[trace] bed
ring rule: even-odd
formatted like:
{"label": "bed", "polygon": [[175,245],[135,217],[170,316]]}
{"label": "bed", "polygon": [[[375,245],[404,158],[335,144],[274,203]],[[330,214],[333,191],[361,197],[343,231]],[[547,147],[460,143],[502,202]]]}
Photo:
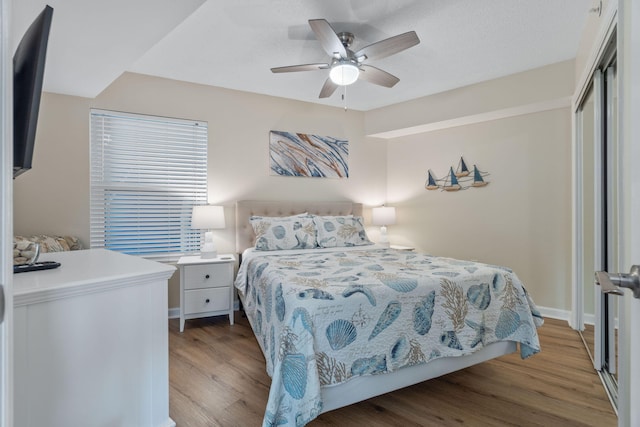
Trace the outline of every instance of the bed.
{"label": "bed", "polygon": [[[263,426],[304,425],[322,413],[458,370],[520,349],[521,357],[526,358],[540,351],[536,328],[542,324],[542,317],[516,275],[509,268],[385,248],[368,242],[362,223],[362,204],[347,202],[298,202],[238,201],[236,207],[236,241],[241,263],[235,283],[240,299],[264,356],[268,373],[272,380]],[[346,240],[337,236],[335,227],[352,233]],[[291,238],[289,244],[279,247],[277,243]],[[280,224],[290,226],[285,234]],[[276,229],[277,239],[268,235]]]}

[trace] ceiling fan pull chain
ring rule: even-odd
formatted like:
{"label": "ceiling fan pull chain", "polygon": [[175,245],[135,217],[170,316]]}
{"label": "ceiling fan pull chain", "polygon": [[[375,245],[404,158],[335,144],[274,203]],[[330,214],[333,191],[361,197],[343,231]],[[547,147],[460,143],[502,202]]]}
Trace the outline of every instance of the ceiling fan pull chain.
{"label": "ceiling fan pull chain", "polygon": [[347,86],[343,86],[343,90],[342,99],[344,103],[344,110],[347,111],[347,102],[346,100]]}

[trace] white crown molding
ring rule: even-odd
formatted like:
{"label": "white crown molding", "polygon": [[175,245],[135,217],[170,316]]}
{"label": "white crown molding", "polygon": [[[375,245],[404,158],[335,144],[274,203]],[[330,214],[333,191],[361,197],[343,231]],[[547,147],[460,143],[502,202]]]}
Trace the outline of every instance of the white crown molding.
{"label": "white crown molding", "polygon": [[529,104],[472,115],[415,126],[367,135],[378,138],[389,139],[429,132],[461,126],[491,121],[552,110],[571,107],[571,97],[568,96],[536,103]]}

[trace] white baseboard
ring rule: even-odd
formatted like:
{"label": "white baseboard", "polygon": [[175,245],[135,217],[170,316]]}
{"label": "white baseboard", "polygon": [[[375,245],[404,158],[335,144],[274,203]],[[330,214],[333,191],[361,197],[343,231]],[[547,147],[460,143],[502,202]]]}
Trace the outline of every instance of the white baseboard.
{"label": "white baseboard", "polygon": [[595,325],[595,315],[593,314],[586,314],[586,313],[583,315],[584,323],[590,325]]}
{"label": "white baseboard", "polygon": [[543,317],[546,317],[560,320],[564,320],[569,321],[571,315],[570,311],[553,308],[537,306],[538,309]]}
{"label": "white baseboard", "polygon": [[[538,307],[539,310],[543,317],[547,317],[556,319],[569,321],[571,315],[571,311],[557,309],[553,308],[543,307]],[[586,313],[583,316],[584,324],[589,325],[595,325],[595,315]],[[615,327],[618,328],[618,318],[615,318]]]}

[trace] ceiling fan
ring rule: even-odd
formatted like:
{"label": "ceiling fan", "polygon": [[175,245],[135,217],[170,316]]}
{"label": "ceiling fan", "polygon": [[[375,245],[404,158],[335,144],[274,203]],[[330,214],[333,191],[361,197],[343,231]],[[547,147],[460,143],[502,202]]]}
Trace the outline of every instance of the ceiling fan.
{"label": "ceiling fan", "polygon": [[349,85],[360,79],[385,87],[392,87],[400,80],[395,76],[380,69],[364,63],[365,61],[379,59],[398,53],[420,43],[419,39],[414,30],[382,40],[364,47],[355,52],[350,49],[355,36],[349,32],[336,33],[325,19],[312,19],[308,21],[312,30],[324,49],[331,57],[330,63],[316,63],[270,68],[273,73],[308,71],[330,69],[329,76],[322,87],[319,98],[325,98],[331,96],[338,87]]}

